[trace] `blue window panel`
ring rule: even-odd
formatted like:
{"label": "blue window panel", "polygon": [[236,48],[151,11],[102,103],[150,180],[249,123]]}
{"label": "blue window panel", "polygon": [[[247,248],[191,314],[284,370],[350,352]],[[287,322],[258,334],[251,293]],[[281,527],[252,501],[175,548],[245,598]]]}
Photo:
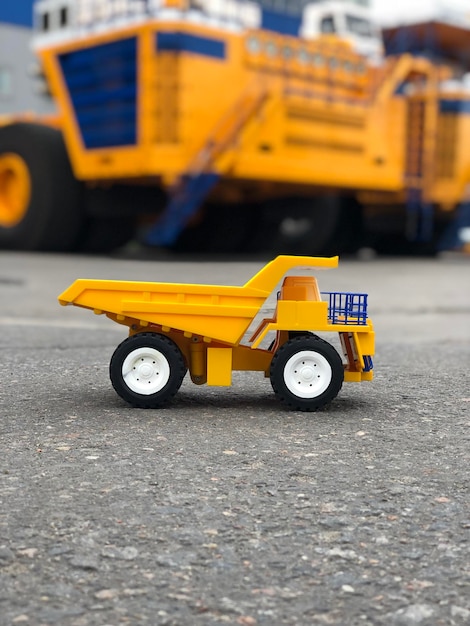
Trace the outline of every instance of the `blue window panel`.
{"label": "blue window panel", "polygon": [[137,138],[137,38],[130,38],[64,54],[59,59],[84,144],[88,149],[136,144]]}
{"label": "blue window panel", "polygon": [[127,125],[131,125],[135,114],[135,108],[132,103],[127,104],[119,103],[119,105],[96,108],[96,107],[89,110],[85,110],[76,117],[80,126],[84,131],[95,126],[103,127],[104,126],[111,126],[116,123],[118,124],[123,122]]}
{"label": "blue window panel", "polygon": [[12,24],[31,28],[33,24],[33,0],[17,0],[13,1],[7,0],[0,0],[0,22]]}
{"label": "blue window panel", "polygon": [[439,104],[440,113],[468,114],[470,114],[470,100],[441,100]]}
{"label": "blue window panel", "polygon": [[163,32],[156,35],[156,43],[157,51],[162,51],[185,52],[222,59],[226,58],[226,45],[224,41],[189,34],[182,32]]}
{"label": "blue window panel", "polygon": [[74,91],[79,90],[83,90],[89,88],[95,89],[97,84],[105,86],[114,86],[115,89],[129,84],[133,85],[136,81],[136,69],[135,64],[132,60],[122,64],[121,67],[117,67],[95,66],[88,71],[71,73],[68,74],[69,77],[67,82],[69,89]]}
{"label": "blue window panel", "polygon": [[130,38],[96,46],[91,48],[87,48],[66,54],[61,57],[61,62],[64,67],[70,70],[81,67],[88,70],[90,66],[100,62],[112,63],[114,59],[115,63],[122,62],[128,54],[134,59],[136,52],[136,42],[135,38]]}
{"label": "blue window panel", "polygon": [[[87,148],[99,148],[114,147],[117,145],[130,145],[135,143],[135,132],[131,129],[124,126],[116,126],[114,127],[110,127],[105,130],[101,128],[92,129],[84,133],[83,136],[84,141]],[[119,144],[116,143],[116,137],[119,137]]]}
{"label": "blue window panel", "polygon": [[110,90],[108,89],[103,89],[102,91],[90,90],[86,91],[75,96],[73,102],[77,114],[84,110],[94,106],[107,106],[111,107],[118,103],[127,102],[134,102],[137,94],[136,85],[131,85],[123,88]]}
{"label": "blue window panel", "polygon": [[288,15],[265,9],[262,10],[262,21],[261,28],[283,34],[285,35],[298,36],[301,26],[301,17]]}

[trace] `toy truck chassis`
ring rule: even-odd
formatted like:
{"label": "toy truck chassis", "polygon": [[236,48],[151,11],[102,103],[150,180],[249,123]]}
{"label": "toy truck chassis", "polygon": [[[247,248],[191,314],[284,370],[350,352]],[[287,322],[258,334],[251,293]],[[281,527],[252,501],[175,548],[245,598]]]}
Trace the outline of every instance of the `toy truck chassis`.
{"label": "toy truck chassis", "polygon": [[[367,294],[339,292],[320,293],[314,276],[285,276],[288,271],[299,266],[318,269],[337,267],[338,258],[277,256],[243,286],[222,286],[78,279],[58,297],[60,304],[79,306],[107,316],[114,321],[129,327],[129,336],[115,350],[110,363],[110,375],[113,386],[119,395],[133,406],[144,408],[156,408],[163,405],[176,394],[188,369],[193,383],[220,386],[231,386],[233,370],[261,371],[270,379],[274,391],[281,401],[292,410],[311,411],[320,409],[336,397],[344,382],[359,382],[373,378],[374,330],[367,313]],[[242,340],[259,313],[263,304],[283,276],[274,316],[261,320],[245,344]],[[318,336],[316,332],[338,332],[346,363],[331,344]],[[260,346],[268,335],[275,335],[268,349]]]}

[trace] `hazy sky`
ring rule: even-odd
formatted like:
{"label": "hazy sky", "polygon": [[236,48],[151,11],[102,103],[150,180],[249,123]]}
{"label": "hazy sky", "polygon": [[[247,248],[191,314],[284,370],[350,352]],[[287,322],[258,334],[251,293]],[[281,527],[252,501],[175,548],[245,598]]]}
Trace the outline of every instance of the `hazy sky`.
{"label": "hazy sky", "polygon": [[376,18],[382,22],[406,22],[411,21],[417,18],[429,18],[446,11],[458,11],[462,17],[470,20],[470,0],[372,0],[372,5]]}

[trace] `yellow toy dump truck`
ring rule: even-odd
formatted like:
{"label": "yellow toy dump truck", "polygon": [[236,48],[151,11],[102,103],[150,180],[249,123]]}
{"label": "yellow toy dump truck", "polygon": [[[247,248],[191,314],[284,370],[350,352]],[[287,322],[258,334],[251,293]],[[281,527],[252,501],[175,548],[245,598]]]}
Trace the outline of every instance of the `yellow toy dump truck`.
{"label": "yellow toy dump truck", "polygon": [[[119,395],[133,406],[144,408],[158,408],[173,397],[180,387],[188,368],[193,383],[220,386],[231,386],[233,371],[260,371],[270,378],[274,392],[285,405],[294,410],[314,411],[328,404],[340,391],[343,382],[357,382],[373,379],[374,330],[367,313],[367,293],[320,292],[315,276],[285,276],[288,271],[296,267],[321,269],[337,267],[338,257],[325,258],[297,256],[277,256],[243,286],[226,286],[78,279],[58,297],[60,304],[87,308],[129,327],[129,336],[115,350],[110,363],[110,375],[113,386]],[[284,276],[273,316],[257,321],[261,307]],[[338,332],[345,360],[344,364],[335,347],[313,332]],[[246,343],[241,343],[252,325],[252,331]],[[270,347],[264,348],[261,344],[268,343],[271,335]]]}

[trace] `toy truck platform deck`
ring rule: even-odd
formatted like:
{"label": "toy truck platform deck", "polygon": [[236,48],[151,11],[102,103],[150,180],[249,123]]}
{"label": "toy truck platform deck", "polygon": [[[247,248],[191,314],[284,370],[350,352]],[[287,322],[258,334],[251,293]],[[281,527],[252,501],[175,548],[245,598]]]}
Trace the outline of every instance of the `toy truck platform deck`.
{"label": "toy truck platform deck", "polygon": [[[316,279],[312,276],[286,276],[280,290],[274,315],[261,321],[246,344],[240,342],[259,313],[263,304],[287,272],[295,267],[320,269],[337,267],[339,258],[279,256],[264,267],[243,286],[223,286],[127,281],[78,279],[59,296],[59,303],[87,308],[129,327],[129,336],[116,350],[111,360],[110,373],[112,383],[119,395],[132,404],[144,408],[159,407],[169,400],[179,388],[187,369],[196,384],[230,385],[232,370],[251,370],[264,372],[270,379],[275,392],[286,405],[297,410],[315,410],[330,402],[338,393],[344,380],[348,382],[371,380],[373,375],[374,333],[372,323],[367,315],[367,295],[342,292],[320,293]],[[339,332],[345,364],[331,345],[312,332]],[[274,337],[268,349],[261,348],[261,343],[270,333]]]}

